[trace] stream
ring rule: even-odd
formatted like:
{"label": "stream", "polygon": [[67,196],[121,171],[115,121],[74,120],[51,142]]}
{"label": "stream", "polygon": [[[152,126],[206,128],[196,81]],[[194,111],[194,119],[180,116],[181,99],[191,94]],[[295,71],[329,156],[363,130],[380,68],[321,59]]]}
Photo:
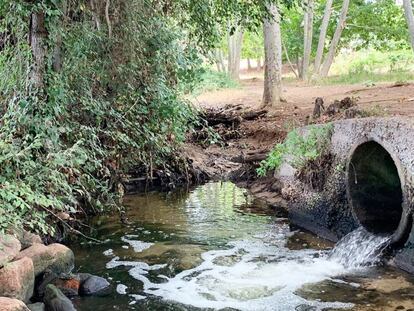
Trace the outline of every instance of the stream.
{"label": "stream", "polygon": [[246,191],[229,182],[215,182],[203,185],[191,191],[180,190],[168,193],[151,193],[126,197],[125,202],[130,225],[122,225],[117,216],[103,216],[95,219],[94,224],[98,229],[98,238],[106,242],[100,245],[85,243],[71,246],[76,255],[76,266],[79,272],[87,272],[105,277],[114,285],[111,296],[78,298],[73,302],[80,311],[137,310],[266,310],[301,311],[332,310],[414,310],[414,278],[382,262],[381,254],[387,243],[388,238],[372,236],[360,228],[341,240],[336,246],[313,235],[290,225],[284,212],[273,209],[249,195]]}

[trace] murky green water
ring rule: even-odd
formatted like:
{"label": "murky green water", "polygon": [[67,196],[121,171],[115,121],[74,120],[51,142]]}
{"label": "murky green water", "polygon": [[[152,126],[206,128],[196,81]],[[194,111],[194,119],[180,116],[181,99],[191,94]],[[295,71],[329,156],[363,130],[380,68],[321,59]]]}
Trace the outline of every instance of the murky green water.
{"label": "murky green water", "polygon": [[373,268],[351,271],[327,256],[332,245],[310,234],[291,229],[283,213],[271,209],[247,195],[246,191],[226,182],[206,184],[190,192],[158,193],[128,197],[125,202],[128,207],[127,215],[131,225],[122,225],[116,217],[102,217],[95,220],[99,232],[98,237],[106,242],[100,245],[85,244],[72,247],[75,252],[79,271],[92,273],[108,278],[114,286],[113,294],[107,297],[81,298],[74,300],[79,311],[136,310],[323,310],[345,309],[362,310],[407,310],[414,307],[414,292],[413,281],[409,276],[390,268]]}

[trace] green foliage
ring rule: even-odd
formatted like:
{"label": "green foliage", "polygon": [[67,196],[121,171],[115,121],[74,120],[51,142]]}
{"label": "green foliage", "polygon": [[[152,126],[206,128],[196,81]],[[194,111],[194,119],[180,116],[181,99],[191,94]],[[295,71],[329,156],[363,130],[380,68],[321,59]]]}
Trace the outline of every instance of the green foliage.
{"label": "green foliage", "polygon": [[264,57],[264,43],[263,34],[261,30],[261,29],[256,32],[253,32],[249,31],[245,33],[243,38],[242,53],[242,58],[245,59],[256,59],[256,60]]}
{"label": "green foliage", "polygon": [[[282,39],[282,43],[286,48],[292,61],[298,60],[302,56],[303,50],[303,9],[299,6],[295,6],[291,8],[282,7],[282,20],[281,27]],[[316,29],[317,27],[315,24],[314,26]],[[284,53],[282,57],[285,57]]]}
{"label": "green foliage", "polygon": [[240,86],[238,82],[230,77],[227,73],[214,71],[207,68],[200,76],[197,84],[193,91],[193,95],[198,95],[204,92],[212,91],[222,89],[233,88],[237,88]]}
{"label": "green foliage", "polygon": [[403,9],[394,1],[383,0],[373,1],[365,1],[360,0],[351,2],[346,28],[343,34],[343,45],[347,45],[351,44],[356,49],[365,49],[370,48],[383,51],[409,48],[409,36]]}
{"label": "green foliage", "polygon": [[[93,213],[117,209],[119,177],[137,166],[145,171],[159,167],[166,167],[196,117],[196,111],[184,100],[183,93],[194,80],[200,63],[194,48],[175,20],[143,1],[113,2],[111,9],[118,13],[119,23],[113,23],[113,34],[110,39],[104,24],[99,31],[94,25],[91,8],[83,1],[71,1],[71,10],[63,16],[62,10],[51,1],[43,1],[35,4],[24,1],[3,1],[0,6],[0,34],[4,39],[0,48],[0,96],[2,107],[0,141],[0,232],[11,226],[23,226],[44,234],[53,234],[53,222],[57,220],[59,211],[75,216],[82,212]],[[39,10],[45,13],[48,33],[46,67],[43,90],[35,89],[30,78],[33,59],[28,41],[29,27],[27,16]],[[54,71],[52,64],[52,51],[61,40],[62,71]]]}
{"label": "green foliage", "polygon": [[262,161],[260,166],[257,170],[258,176],[265,176],[269,170],[277,170],[285,160],[286,161],[295,168],[299,170],[304,167],[307,162],[314,160],[320,157],[326,149],[332,134],[333,126],[331,123],[326,125],[310,126],[306,133],[303,135],[296,129],[288,133],[287,137],[283,143],[277,144],[268,156],[266,160]]}
{"label": "green foliage", "polygon": [[[372,1],[357,0],[351,1],[344,31],[342,33],[338,49],[344,48],[355,51],[364,50],[390,51],[401,50],[406,50],[410,48],[408,31],[403,9],[394,1],[384,0]],[[286,7],[283,3],[280,5],[282,16],[282,24],[281,24],[283,40],[292,61],[298,60],[303,55],[303,5],[295,5]],[[318,43],[320,28],[325,8],[326,0],[315,1],[314,14],[312,55],[315,55]],[[325,53],[329,48],[329,44],[336,28],[342,5],[342,0],[333,0],[332,13],[327,32],[327,36],[325,44]]]}

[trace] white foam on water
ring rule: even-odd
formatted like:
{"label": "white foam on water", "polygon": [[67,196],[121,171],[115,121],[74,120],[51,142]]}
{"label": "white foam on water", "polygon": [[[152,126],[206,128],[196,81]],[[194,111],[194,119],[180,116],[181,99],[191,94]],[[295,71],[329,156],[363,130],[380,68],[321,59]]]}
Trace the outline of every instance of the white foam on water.
{"label": "white foam on water", "polygon": [[208,251],[202,254],[202,263],[196,268],[184,271],[172,278],[162,277],[167,282],[155,283],[148,278],[148,271],[160,269],[166,265],[156,265],[150,266],[144,263],[119,262],[119,258],[114,258],[106,267],[115,267],[119,265],[131,266],[130,275],[143,283],[144,294],[159,296],[163,299],[197,307],[214,309],[233,308],[240,310],[253,310],[262,311],[273,310],[294,311],[298,306],[303,305],[312,307],[316,310],[321,310],[325,308],[352,308],[352,304],[340,302],[331,302],[309,301],[294,293],[306,284],[317,283],[326,280],[341,281],[336,278],[357,268],[377,262],[379,251],[386,242],[386,238],[372,237],[359,229],[339,242],[337,247],[331,252],[310,250],[290,250],[285,247],[286,237],[291,234],[287,227],[277,226],[268,231],[273,233],[255,235],[247,240],[234,241],[228,244],[229,249]]}
{"label": "white foam on water", "polygon": [[126,289],[127,291],[128,287],[122,284],[118,284],[116,288],[117,293],[121,295],[125,295],[127,293]]}
{"label": "white foam on water", "polygon": [[109,249],[105,251],[104,250],[103,255],[108,256],[108,257],[113,256],[114,252],[113,254],[113,249]]}
{"label": "white foam on water", "polygon": [[162,268],[166,267],[166,264],[149,265],[149,264],[143,262],[133,261],[122,261],[121,262],[120,257],[113,257],[111,261],[106,264],[106,268],[109,269],[115,268],[121,266],[129,267],[133,267],[130,271],[134,269],[139,270],[146,272],[150,271],[151,270],[158,270]]}
{"label": "white foam on water", "polygon": [[136,240],[131,240],[130,238],[135,236],[129,235],[121,238],[122,241],[129,244],[133,248],[135,252],[141,252],[151,247],[154,243],[142,242],[144,241]]}
{"label": "white foam on water", "polygon": [[130,275],[143,283],[144,293],[151,295],[155,295],[165,299],[201,308],[208,308],[219,309],[228,307],[243,310],[295,310],[296,306],[304,304],[320,309],[329,307],[336,308],[352,307],[350,304],[340,303],[326,303],[315,301],[308,301],[294,294],[294,292],[305,284],[318,282],[340,274],[344,272],[343,266],[335,262],[328,261],[326,253],[310,250],[293,251],[284,247],[287,232],[284,228],[271,234],[262,235],[258,234],[253,239],[230,242],[229,249],[209,251],[202,254],[203,262],[196,268],[184,271],[162,283],[155,283],[148,278],[147,269],[143,269],[143,265],[137,265],[129,271]]}

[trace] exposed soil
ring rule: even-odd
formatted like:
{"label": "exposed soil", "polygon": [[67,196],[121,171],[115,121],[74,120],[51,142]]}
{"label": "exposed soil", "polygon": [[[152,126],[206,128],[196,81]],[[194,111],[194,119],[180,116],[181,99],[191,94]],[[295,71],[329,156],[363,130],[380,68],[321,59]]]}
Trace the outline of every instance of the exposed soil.
{"label": "exposed soil", "polygon": [[[302,126],[308,123],[313,112],[316,98],[321,97],[325,104],[325,109],[336,100],[341,100],[348,97],[357,104],[358,116],[414,116],[414,84],[401,84],[383,83],[368,87],[364,85],[343,85],[313,86],[298,82],[284,84],[283,91],[286,102],[254,120],[246,120],[241,117],[239,122],[233,126],[216,125],[212,127],[223,137],[220,144],[199,144],[196,139],[184,147],[184,154],[193,162],[193,167],[207,174],[210,179],[229,179],[236,181],[249,188],[257,196],[275,205],[283,205],[281,198],[275,198],[278,186],[273,179],[263,179],[257,180],[255,171],[263,155],[267,154],[275,144],[282,141],[285,137],[288,131],[295,127]],[[209,111],[231,111],[232,115],[237,113],[241,116],[247,112],[260,111],[263,88],[263,80],[258,77],[241,80],[239,89],[225,89],[206,93],[193,100],[196,105]],[[315,122],[320,123],[348,116],[344,114],[337,117],[323,116]]]}

